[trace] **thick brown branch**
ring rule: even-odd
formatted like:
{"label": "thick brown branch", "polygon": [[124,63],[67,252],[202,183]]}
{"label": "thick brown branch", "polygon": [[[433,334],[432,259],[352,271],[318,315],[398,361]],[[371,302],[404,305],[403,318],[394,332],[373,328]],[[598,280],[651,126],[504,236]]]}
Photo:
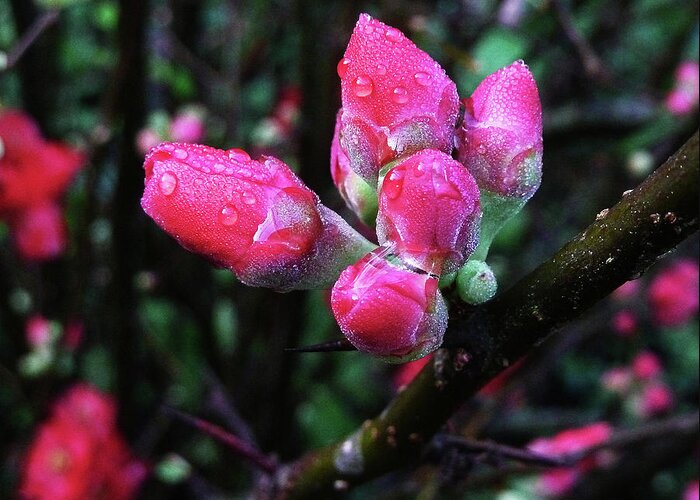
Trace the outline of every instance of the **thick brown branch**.
{"label": "thick brown branch", "polygon": [[310,454],[293,463],[280,480],[279,498],[327,498],[338,487],[347,488],[418,460],[421,450],[458,407],[494,376],[544,340],[560,326],[574,319],[627,280],[636,277],[655,261],[696,230],[698,225],[698,138],[697,132],[680,150],[635,190],[624,193],[621,200],[612,208],[603,210],[589,227],[565,246],[554,256],[492,302],[481,308],[452,307],[448,334],[464,347],[440,351],[433,366],[427,366],[406,389],[397,395],[377,419],[366,421],[358,431],[343,441]]}

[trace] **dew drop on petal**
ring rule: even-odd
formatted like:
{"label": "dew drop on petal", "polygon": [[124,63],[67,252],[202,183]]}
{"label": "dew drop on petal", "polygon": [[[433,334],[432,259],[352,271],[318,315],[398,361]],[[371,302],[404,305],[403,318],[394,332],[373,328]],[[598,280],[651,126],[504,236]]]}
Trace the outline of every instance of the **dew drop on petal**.
{"label": "dew drop on petal", "polygon": [[403,87],[398,86],[393,89],[391,98],[395,103],[400,104],[405,104],[408,100],[408,94],[407,90]]}
{"label": "dew drop on petal", "polygon": [[337,67],[337,72],[338,76],[342,79],[345,75],[347,72],[350,63],[350,59],[345,57],[344,57],[338,62]]}
{"label": "dew drop on petal", "polygon": [[386,66],[382,64],[378,64],[376,68],[376,73],[380,75],[385,75],[387,72],[387,68]]}
{"label": "dew drop on petal", "polygon": [[219,219],[221,223],[225,226],[231,226],[235,224],[238,220],[239,215],[237,210],[234,205],[228,204],[221,209],[219,215]]}
{"label": "dew drop on petal", "polygon": [[173,155],[173,156],[178,159],[183,160],[187,159],[188,155],[187,151],[178,148],[174,150]]}
{"label": "dew drop on petal", "polygon": [[431,75],[425,72],[417,72],[414,76],[415,81],[419,84],[423,86],[427,86],[430,85]]}
{"label": "dew drop on petal", "polygon": [[247,191],[246,191],[242,193],[241,197],[243,202],[247,205],[254,205],[257,201],[257,200],[254,194]]}
{"label": "dew drop on petal", "polygon": [[396,43],[400,41],[401,41],[401,32],[397,29],[392,27],[388,27],[385,32],[385,35],[387,39],[391,42]]}
{"label": "dew drop on petal", "polygon": [[422,176],[425,172],[425,167],[424,163],[420,162],[414,171],[414,176],[417,177],[417,178]]}
{"label": "dew drop on petal", "polygon": [[219,173],[223,172],[225,170],[225,166],[223,164],[219,163],[215,163],[213,166],[213,168],[214,172]]}
{"label": "dew drop on petal", "polygon": [[359,75],[353,83],[353,90],[354,94],[358,97],[366,97],[372,94],[374,86],[372,79],[366,75]]}
{"label": "dew drop on petal", "polygon": [[167,171],[161,177],[159,181],[159,188],[163,195],[167,196],[172,195],[175,190],[177,186],[178,180],[174,173]]}
{"label": "dew drop on petal", "polygon": [[398,198],[402,192],[404,180],[404,175],[402,171],[393,170],[385,179],[382,187],[382,191],[386,193],[387,197],[392,200],[394,200]]}
{"label": "dew drop on petal", "polygon": [[229,159],[243,163],[247,163],[251,160],[250,156],[244,150],[237,148],[232,148],[227,151]]}

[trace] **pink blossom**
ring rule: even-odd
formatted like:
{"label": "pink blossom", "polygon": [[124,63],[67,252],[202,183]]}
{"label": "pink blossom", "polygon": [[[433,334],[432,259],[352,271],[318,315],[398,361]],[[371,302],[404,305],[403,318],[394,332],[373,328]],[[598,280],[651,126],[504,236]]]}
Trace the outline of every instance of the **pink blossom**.
{"label": "pink blossom", "polygon": [[[612,428],[606,422],[599,422],[580,428],[566,430],[550,438],[539,438],[530,443],[527,447],[533,452],[552,457],[563,457],[570,454],[578,453],[603,443],[608,440],[612,433]],[[582,475],[594,468],[603,464],[595,454],[580,461],[572,468],[556,468],[542,474],[538,480],[538,491],[542,494],[548,496],[559,496],[570,490]]]}
{"label": "pink blossom", "polygon": [[176,115],[170,124],[170,136],[173,142],[197,143],[202,140],[205,134],[205,127],[200,113],[192,110],[187,110]]}
{"label": "pink blossom", "polygon": [[674,397],[673,393],[669,387],[663,383],[658,381],[654,381],[644,386],[641,393],[639,406],[638,410],[641,416],[647,418],[660,415],[666,413],[673,407],[674,401]]}
{"label": "pink blossom", "polygon": [[622,394],[626,393],[632,385],[633,379],[633,373],[628,367],[615,367],[608,370],[602,375],[601,380],[602,385],[609,391]]}
{"label": "pink blossom", "polygon": [[663,371],[662,365],[657,355],[650,351],[643,351],[635,357],[632,363],[632,370],[634,374],[638,379],[646,381],[657,377],[661,375]]}
{"label": "pink blossom", "polygon": [[415,267],[438,275],[456,271],[472,253],[477,246],[481,214],[478,188],[475,181],[463,166],[441,151],[426,149],[403,160],[385,174],[379,194],[379,210],[377,218],[377,233],[380,244],[391,245],[403,261]]}
{"label": "pink blossom", "polygon": [[332,282],[345,264],[344,251],[356,255],[366,249],[366,242],[336,214],[320,204],[317,196],[282,162],[272,157],[263,157],[258,161],[252,160],[244,151],[236,149],[224,151],[206,146],[181,143],[163,143],[149,153],[145,161],[146,185],[141,204],[148,215],[184,247],[201,254],[215,262],[232,270],[245,284],[287,290],[297,287],[317,286]]}
{"label": "pink blossom", "polygon": [[62,210],[54,201],[37,204],[20,211],[14,213],[8,220],[14,242],[18,252],[23,259],[30,261],[40,261],[52,259],[60,255],[64,252],[68,242],[67,230]]}
{"label": "pink blossom", "polygon": [[419,49],[397,29],[384,24],[366,14],[361,14],[349,42],[345,53],[338,65],[338,73],[341,79],[342,99],[340,143],[348,156],[352,169],[370,184],[375,184],[380,167],[399,157],[426,148],[438,149],[448,153],[452,151],[454,131],[459,109],[456,87],[437,63],[424,52]]}
{"label": "pink blossom", "polygon": [[139,131],[136,137],[136,143],[138,151],[145,155],[153,148],[157,146],[163,140],[161,136],[154,130],[149,127],[143,129]]}
{"label": "pink blossom", "polygon": [[677,261],[666,268],[655,277],[648,288],[648,299],[653,320],[660,326],[677,326],[686,322],[697,313],[699,304],[698,293],[699,272],[697,260],[683,259]]}
{"label": "pink blossom", "polygon": [[638,325],[637,318],[634,312],[628,309],[624,309],[614,314],[612,321],[612,327],[617,334],[622,337],[631,337],[636,333]]}
{"label": "pink blossom", "polygon": [[34,315],[28,319],[25,325],[25,335],[28,345],[34,349],[48,346],[52,340],[52,322],[40,315]]}
{"label": "pink blossom", "polygon": [[465,114],[462,126],[459,131],[457,144],[459,161],[465,165],[475,178],[481,189],[502,196],[528,200],[534,193],[541,182],[542,156],[542,120],[541,107],[536,83],[527,66],[520,60],[488,76],[481,82],[470,98],[464,100]]}
{"label": "pink blossom", "polygon": [[683,494],[683,500],[700,500],[700,486],[698,480],[694,480],[687,484]]}
{"label": "pink blossom", "polygon": [[447,306],[438,289],[438,280],[433,276],[409,270],[384,258],[387,250],[380,248],[343,271],[333,289],[331,298],[333,313],[343,333],[357,349],[393,362],[399,362],[417,359],[434,351],[440,346],[447,324]]}
{"label": "pink blossom", "polygon": [[697,107],[700,93],[700,77],[698,73],[700,68],[697,61],[692,61],[688,60],[681,63],[676,70],[675,75],[675,80],[673,89],[668,93],[665,99],[665,106],[669,112],[675,115],[682,115],[689,114]]}

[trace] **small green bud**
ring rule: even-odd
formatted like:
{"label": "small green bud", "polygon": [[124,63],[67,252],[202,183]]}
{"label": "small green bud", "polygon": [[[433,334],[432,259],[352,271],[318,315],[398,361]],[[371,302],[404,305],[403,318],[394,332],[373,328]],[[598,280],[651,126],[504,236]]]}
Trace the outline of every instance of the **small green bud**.
{"label": "small green bud", "polygon": [[470,260],[458,271],[456,279],[458,293],[461,299],[468,304],[477,305],[485,302],[493,298],[497,290],[497,280],[492,270],[485,262],[476,260]]}

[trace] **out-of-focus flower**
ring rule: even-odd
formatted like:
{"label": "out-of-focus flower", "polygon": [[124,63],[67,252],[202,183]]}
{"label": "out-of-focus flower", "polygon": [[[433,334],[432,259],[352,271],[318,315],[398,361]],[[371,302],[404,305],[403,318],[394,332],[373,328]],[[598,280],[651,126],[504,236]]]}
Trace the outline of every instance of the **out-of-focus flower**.
{"label": "out-of-focus flower", "polygon": [[170,139],[174,142],[196,143],[201,141],[204,137],[205,133],[205,128],[202,111],[198,108],[191,107],[183,110],[174,117],[170,124]]}
{"label": "out-of-focus flower", "polygon": [[632,370],[635,376],[639,379],[645,381],[655,378],[661,375],[663,371],[662,365],[657,355],[650,351],[643,351],[635,357],[632,363]]}
{"label": "out-of-focus flower", "polygon": [[403,155],[430,148],[450,153],[453,147],[454,130],[459,110],[459,104],[456,87],[438,64],[424,52],[419,49],[397,29],[386,25],[366,14],[361,14],[348,44],[346,51],[337,68],[341,79],[342,99],[341,122],[339,138],[341,146],[348,156],[351,168],[370,185],[375,185],[381,167]]}
{"label": "out-of-focus flower", "polygon": [[67,241],[64,219],[58,201],[65,191],[75,174],[84,163],[84,157],[81,153],[61,143],[44,140],[32,118],[18,110],[0,110],[0,141],[2,145],[0,156],[0,218],[8,222],[17,250],[25,260],[47,260],[60,255],[65,249]]}
{"label": "out-of-focus flower", "polygon": [[40,315],[35,315],[28,319],[25,325],[25,336],[28,344],[32,349],[36,349],[48,346],[53,341],[53,323],[49,320]]}
{"label": "out-of-focus flower", "polygon": [[644,386],[641,391],[638,402],[636,406],[636,410],[641,417],[648,418],[664,414],[668,412],[674,405],[674,395],[670,388],[665,384],[659,381],[652,381]]}
{"label": "out-of-focus flower", "polygon": [[677,115],[683,115],[688,114],[694,110],[698,105],[700,90],[700,77],[698,73],[700,68],[697,61],[688,60],[681,63],[676,69],[674,87],[667,95],[664,103],[667,110],[671,113]]}
{"label": "out-of-focus flower", "polygon": [[389,170],[383,178],[379,195],[379,209],[377,217],[377,234],[379,243],[392,245],[402,261],[424,271],[439,275],[456,271],[474,251],[479,239],[479,225],[481,218],[478,188],[473,178],[463,166],[441,151],[425,149],[408,157]]}
{"label": "out-of-focus flower", "polygon": [[683,500],[700,500],[700,487],[698,479],[687,484],[683,494]]}
{"label": "out-of-focus flower", "polygon": [[631,337],[636,333],[638,324],[636,316],[634,312],[628,309],[624,309],[615,313],[612,319],[612,328],[620,337]]}
{"label": "out-of-focus flower", "polygon": [[[552,457],[560,457],[584,451],[607,441],[612,433],[612,428],[606,422],[599,422],[581,428],[565,430],[551,438],[538,438],[527,446],[533,452]],[[564,494],[572,488],[582,475],[603,464],[601,458],[594,454],[578,462],[573,468],[556,468],[541,475],[538,480],[538,492],[547,497],[554,497]]]}
{"label": "out-of-focus flower", "polygon": [[386,249],[380,248],[343,271],[332,291],[332,307],[334,315],[343,333],[357,349],[392,362],[402,362],[417,359],[434,351],[440,346],[447,324],[447,306],[438,288],[438,279],[428,274],[415,272],[393,263],[385,258]]}
{"label": "out-of-focus flower", "polygon": [[78,384],[72,388],[56,403],[49,419],[40,426],[23,462],[19,493],[21,498],[44,500],[66,500],[104,498],[112,500],[127,500],[133,497],[147,473],[147,465],[133,457],[115,426],[115,403],[111,398],[84,384]]}
{"label": "out-of-focus flower", "polygon": [[651,283],[648,289],[648,299],[653,320],[660,326],[677,326],[684,323],[697,313],[699,302],[698,294],[699,270],[697,261],[690,259],[682,259],[672,264],[657,275]]}
{"label": "out-of-focus flower", "polygon": [[163,143],[149,153],[145,161],[146,185],[141,204],[148,215],[184,247],[201,254],[215,262],[230,269],[246,284],[285,290],[301,288],[329,286],[347,264],[369,250],[373,246],[353,230],[336,214],[321,204],[317,196],[282,162],[272,157],[264,157],[259,161],[252,160],[244,151],[236,149],[224,151],[206,146],[180,143]]}
{"label": "out-of-focus flower", "polygon": [[601,378],[601,382],[604,388],[611,392],[620,394],[624,394],[631,388],[633,381],[633,373],[628,367],[615,367],[605,371]]}

